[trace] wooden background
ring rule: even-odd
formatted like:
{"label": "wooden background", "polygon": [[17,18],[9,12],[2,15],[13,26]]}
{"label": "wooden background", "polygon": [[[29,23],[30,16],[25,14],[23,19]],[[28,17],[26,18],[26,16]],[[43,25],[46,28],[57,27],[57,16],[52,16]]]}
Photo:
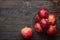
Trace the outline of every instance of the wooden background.
{"label": "wooden background", "polygon": [[56,23],[57,27],[57,31],[55,36],[54,34],[54,37],[52,37],[42,34],[40,34],[34,31],[34,28],[33,31],[33,36],[29,39],[25,39],[27,40],[60,40],[60,1],[58,0],[0,0],[0,40],[26,40],[23,38],[21,36],[20,31],[23,27],[27,25],[33,28],[33,23],[32,25],[34,15],[38,12],[39,9],[43,7],[48,9],[50,12],[51,13],[55,14],[57,17],[57,25]]}

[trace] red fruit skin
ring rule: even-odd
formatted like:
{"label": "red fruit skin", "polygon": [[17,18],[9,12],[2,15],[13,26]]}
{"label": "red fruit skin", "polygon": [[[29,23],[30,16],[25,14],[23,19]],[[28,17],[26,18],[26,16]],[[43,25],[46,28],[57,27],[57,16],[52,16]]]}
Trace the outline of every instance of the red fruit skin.
{"label": "red fruit skin", "polygon": [[28,27],[26,27],[21,30],[21,35],[25,38],[30,38],[32,35],[32,28]]}
{"label": "red fruit skin", "polygon": [[43,31],[41,27],[40,23],[37,22],[34,26],[35,31],[39,32],[43,32]]}
{"label": "red fruit skin", "polygon": [[42,18],[47,18],[48,17],[48,13],[49,11],[45,8],[41,8],[38,13],[38,15]]}
{"label": "red fruit skin", "polygon": [[39,15],[37,14],[35,17],[35,21],[38,22],[40,19]]}
{"label": "red fruit skin", "polygon": [[56,32],[56,26],[54,25],[50,25],[50,28],[47,30],[47,34],[52,35],[54,35]]}
{"label": "red fruit skin", "polygon": [[48,20],[50,23],[51,24],[55,24],[56,20],[56,16],[53,14],[49,14],[48,19]]}
{"label": "red fruit skin", "polygon": [[50,24],[47,19],[41,19],[40,23],[43,29],[48,29]]}

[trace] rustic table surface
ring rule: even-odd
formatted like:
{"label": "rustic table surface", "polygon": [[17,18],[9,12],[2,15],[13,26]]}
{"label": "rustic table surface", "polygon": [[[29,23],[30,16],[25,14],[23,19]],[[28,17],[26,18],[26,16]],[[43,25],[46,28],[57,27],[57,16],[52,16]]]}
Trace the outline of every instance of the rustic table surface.
{"label": "rustic table surface", "polygon": [[[54,1],[49,1],[45,0],[47,1],[41,0],[0,0],[0,40],[60,40],[60,2],[55,0],[56,1],[52,0]],[[21,36],[20,31],[23,27],[27,25],[33,28],[33,23],[32,25],[34,15],[37,13],[40,8],[42,8],[42,7],[46,8],[50,11],[48,12],[55,14],[57,17],[57,25],[56,23],[57,27],[57,30],[56,35],[55,35],[52,37],[48,36],[44,34],[40,34],[34,31],[34,28],[33,31],[33,36],[29,39],[25,39]]]}

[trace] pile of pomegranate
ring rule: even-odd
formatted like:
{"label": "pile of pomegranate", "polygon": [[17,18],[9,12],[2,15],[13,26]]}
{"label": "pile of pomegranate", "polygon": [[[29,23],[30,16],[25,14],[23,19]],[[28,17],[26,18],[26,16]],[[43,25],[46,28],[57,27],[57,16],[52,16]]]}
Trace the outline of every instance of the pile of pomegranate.
{"label": "pile of pomegranate", "polygon": [[[44,33],[44,32],[48,34],[49,35],[54,35],[56,32],[56,24],[55,26],[56,20],[56,15],[49,13],[49,11],[45,8],[41,8],[35,16],[34,18],[35,20],[34,27],[35,31],[40,33],[40,32]],[[25,38],[30,38],[32,36],[33,32],[31,27],[25,26],[27,27],[22,28],[21,31],[21,35]]]}
{"label": "pile of pomegranate", "polygon": [[34,17],[35,21],[34,27],[35,31],[40,32],[45,32],[50,35],[54,35],[56,31],[56,24],[55,26],[56,19],[56,15],[49,13],[49,11],[45,8],[41,8],[38,13],[39,14],[34,15],[36,16]]}

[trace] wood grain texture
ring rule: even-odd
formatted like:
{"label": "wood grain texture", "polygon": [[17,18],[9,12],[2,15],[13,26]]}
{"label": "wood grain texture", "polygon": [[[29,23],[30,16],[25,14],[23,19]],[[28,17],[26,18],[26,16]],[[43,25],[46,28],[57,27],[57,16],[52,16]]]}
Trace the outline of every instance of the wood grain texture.
{"label": "wood grain texture", "polygon": [[[41,1],[37,0],[33,1],[28,0],[24,1],[26,0],[21,1],[23,0],[2,0],[4,1],[0,0],[0,40],[60,40],[60,3],[58,3],[60,2],[56,3],[53,1],[46,1],[48,0],[44,1],[45,0]],[[54,37],[51,37],[47,35],[35,32],[33,27],[33,23],[32,25],[34,15],[37,13],[40,8],[42,8],[43,7],[47,8],[50,12],[48,13],[52,13],[56,15],[57,17],[57,25],[56,23],[57,27],[57,31],[55,36],[54,34]],[[24,26],[27,26],[25,25],[31,26],[33,30],[33,36],[29,39],[25,39],[21,36],[20,31]]]}

